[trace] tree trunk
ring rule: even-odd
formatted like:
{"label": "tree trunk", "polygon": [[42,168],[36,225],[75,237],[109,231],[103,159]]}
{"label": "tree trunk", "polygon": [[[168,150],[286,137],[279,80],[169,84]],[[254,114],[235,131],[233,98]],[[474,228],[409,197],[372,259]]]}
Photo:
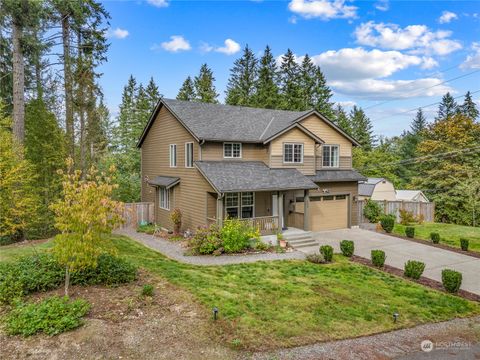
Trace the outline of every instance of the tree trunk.
{"label": "tree trunk", "polygon": [[68,265],[66,266],[65,275],[65,296],[69,296],[69,291],[70,277],[70,273]]}
{"label": "tree trunk", "polygon": [[70,47],[70,33],[69,14],[62,14],[62,38],[63,46],[64,68],[64,80],[65,102],[65,121],[68,153],[71,158],[74,159],[75,152],[74,129],[73,99],[72,92],[72,81]]}
{"label": "tree trunk", "polygon": [[12,34],[13,56],[13,136],[16,141],[23,145],[25,136],[25,115],[24,80],[25,82],[24,75],[25,67],[22,47],[21,43],[22,37],[22,27],[12,20]]}

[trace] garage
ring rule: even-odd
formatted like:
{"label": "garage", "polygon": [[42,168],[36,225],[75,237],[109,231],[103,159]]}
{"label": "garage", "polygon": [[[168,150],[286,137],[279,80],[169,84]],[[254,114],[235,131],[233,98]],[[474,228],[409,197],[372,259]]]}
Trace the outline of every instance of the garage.
{"label": "garage", "polygon": [[349,195],[326,195],[322,196],[310,196],[310,205],[309,209],[310,213],[310,223],[311,231],[317,231],[347,228],[349,227],[349,213],[348,209],[349,199]]}

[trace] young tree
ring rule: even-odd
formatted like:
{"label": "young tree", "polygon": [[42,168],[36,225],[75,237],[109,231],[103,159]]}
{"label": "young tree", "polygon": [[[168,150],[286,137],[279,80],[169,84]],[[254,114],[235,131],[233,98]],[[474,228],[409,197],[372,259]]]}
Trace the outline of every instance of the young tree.
{"label": "young tree", "polygon": [[422,108],[419,108],[415,117],[410,127],[410,133],[414,135],[418,135],[425,130],[427,125],[427,121],[423,113]]}
{"label": "young tree", "polygon": [[195,91],[196,95],[196,100],[201,102],[212,103],[218,103],[217,97],[219,96],[215,88],[214,83],[215,79],[212,71],[207,64],[203,64],[200,69],[199,75],[195,77],[194,82]]}
{"label": "young tree", "polygon": [[176,97],[177,100],[192,101],[196,100],[196,95],[194,87],[194,83],[189,75],[186,80],[183,83]]}
{"label": "young tree", "polygon": [[352,130],[353,136],[361,145],[363,149],[368,151],[372,149],[374,145],[374,141],[373,128],[371,121],[366,115],[363,110],[355,105],[350,113],[350,122],[352,126]]}
{"label": "young tree", "polygon": [[442,98],[442,100],[440,104],[439,105],[437,117],[434,119],[437,121],[441,120],[446,119],[456,114],[458,110],[458,106],[454,99],[450,94],[448,91]]}
{"label": "young tree", "polygon": [[468,91],[465,96],[464,102],[460,107],[460,112],[464,115],[469,117],[475,120],[477,119],[479,115],[479,111],[477,108],[477,106],[473,100],[471,96],[471,95],[470,91]]}
{"label": "young tree", "polygon": [[112,193],[115,188],[114,179],[115,167],[111,168],[108,173],[100,173],[93,166],[86,176],[82,176],[81,171],[73,169],[73,161],[70,157],[67,162],[67,171],[63,174],[63,183],[62,199],[51,206],[55,214],[55,226],[61,233],[55,237],[53,251],[55,257],[59,263],[65,266],[65,296],[68,292],[71,273],[82,269],[96,267],[98,257],[104,252],[113,250],[110,243],[110,235],[113,229],[122,223],[122,203],[112,200]]}
{"label": "young tree", "polygon": [[255,93],[255,85],[257,80],[258,68],[258,62],[252,50],[246,45],[243,51],[242,57],[236,60],[233,67],[230,71],[230,77],[227,86],[226,97],[225,102],[230,105],[252,106]]}
{"label": "young tree", "polygon": [[[159,92],[159,89],[153,78],[154,77],[151,77],[147,86],[145,89],[145,91],[147,98],[148,108],[151,112],[153,110],[160,99],[160,98],[164,96]],[[146,120],[145,122],[144,126],[146,124]]]}
{"label": "young tree", "polygon": [[300,67],[297,64],[295,56],[289,48],[286,53],[282,56],[282,60],[280,68],[281,84],[281,93],[282,101],[281,108],[287,110],[301,110],[305,108],[302,96]]}
{"label": "young tree", "polygon": [[279,84],[279,76],[276,62],[268,45],[267,44],[264,53],[259,62],[258,77],[255,85],[256,89],[254,97],[254,106],[262,108],[275,109],[280,105]]}

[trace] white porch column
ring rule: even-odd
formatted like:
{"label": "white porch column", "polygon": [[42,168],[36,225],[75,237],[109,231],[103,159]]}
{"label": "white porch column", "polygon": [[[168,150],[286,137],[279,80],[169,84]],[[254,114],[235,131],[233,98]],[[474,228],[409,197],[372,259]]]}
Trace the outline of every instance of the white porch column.
{"label": "white porch column", "polygon": [[306,231],[310,230],[310,212],[309,208],[310,204],[309,195],[309,190],[305,190],[304,193],[304,230]]}
{"label": "white porch column", "polygon": [[223,225],[223,196],[222,196],[219,194],[218,193],[216,204],[216,211],[217,225],[220,227],[224,226]]}
{"label": "white porch column", "polygon": [[283,192],[279,192],[278,197],[278,207],[279,225],[279,230],[283,230],[284,226],[285,226],[284,219],[284,194]]}

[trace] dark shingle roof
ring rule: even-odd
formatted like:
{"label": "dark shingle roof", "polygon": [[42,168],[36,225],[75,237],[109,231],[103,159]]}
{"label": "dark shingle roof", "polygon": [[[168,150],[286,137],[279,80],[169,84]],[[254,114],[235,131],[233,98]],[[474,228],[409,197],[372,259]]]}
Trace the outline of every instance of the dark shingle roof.
{"label": "dark shingle roof", "polygon": [[195,164],[200,171],[215,189],[219,192],[262,191],[267,191],[295,189],[315,189],[319,187],[296,169],[271,169],[262,162],[258,161],[196,161]]}
{"label": "dark shingle roof", "polygon": [[168,188],[172,187],[180,182],[180,178],[176,177],[164,176],[157,176],[151,180],[147,181],[149,185],[156,186],[162,186]]}
{"label": "dark shingle roof", "polygon": [[364,183],[360,183],[359,185],[358,192],[360,196],[364,196],[371,197],[375,188],[375,184]]}
{"label": "dark shingle roof", "polygon": [[317,182],[335,182],[358,181],[364,181],[367,179],[355,170],[317,170],[315,175],[308,176],[312,181]]}

